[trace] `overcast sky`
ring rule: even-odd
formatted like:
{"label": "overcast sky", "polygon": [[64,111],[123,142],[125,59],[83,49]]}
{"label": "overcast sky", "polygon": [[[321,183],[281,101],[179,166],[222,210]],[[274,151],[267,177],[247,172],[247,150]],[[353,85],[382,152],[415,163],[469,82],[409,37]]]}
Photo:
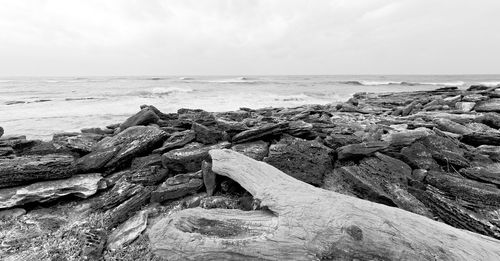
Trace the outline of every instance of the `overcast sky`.
{"label": "overcast sky", "polygon": [[287,74],[433,74],[500,73],[500,0],[261,0],[81,0],[0,0],[0,76],[23,75],[59,76],[102,75],[224,75]]}

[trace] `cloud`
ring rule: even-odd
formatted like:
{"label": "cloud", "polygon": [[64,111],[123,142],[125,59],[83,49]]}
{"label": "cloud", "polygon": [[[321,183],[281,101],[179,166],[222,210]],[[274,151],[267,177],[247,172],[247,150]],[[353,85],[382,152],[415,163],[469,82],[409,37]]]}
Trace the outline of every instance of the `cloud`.
{"label": "cloud", "polygon": [[343,74],[392,73],[498,73],[496,64],[500,56],[500,34],[496,27],[500,22],[500,18],[495,12],[500,9],[500,2],[495,0],[472,1],[460,0],[317,0],[313,1],[301,0],[217,0],[205,1],[183,0],[110,0],[106,1],[88,0],[36,0],[14,1],[0,0],[0,75],[114,75],[163,74],[168,75],[209,74]]}

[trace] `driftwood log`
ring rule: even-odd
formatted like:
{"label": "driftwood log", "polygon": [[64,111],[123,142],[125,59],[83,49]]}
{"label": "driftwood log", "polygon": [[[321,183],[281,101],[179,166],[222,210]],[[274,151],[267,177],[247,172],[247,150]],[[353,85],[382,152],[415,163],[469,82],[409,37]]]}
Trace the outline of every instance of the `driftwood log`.
{"label": "driftwood log", "polygon": [[500,260],[500,241],[492,238],[452,227],[425,217],[398,209],[325,190],[301,182],[265,163],[254,160],[231,150],[211,150],[210,154],[212,161],[212,170],[216,173],[230,178],[237,182],[261,202],[262,211],[246,211],[226,209],[204,209],[198,208],[182,210],[158,221],[150,230],[149,235],[153,249],[157,255],[164,257],[168,260]]}

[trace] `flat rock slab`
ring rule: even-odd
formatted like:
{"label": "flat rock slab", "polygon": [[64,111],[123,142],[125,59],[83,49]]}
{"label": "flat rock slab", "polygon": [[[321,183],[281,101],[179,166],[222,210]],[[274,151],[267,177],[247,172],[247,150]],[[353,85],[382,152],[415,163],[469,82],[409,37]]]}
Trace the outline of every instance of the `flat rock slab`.
{"label": "flat rock slab", "polygon": [[11,158],[0,158],[0,188],[17,186],[31,183],[39,181],[61,179],[70,177],[75,173],[75,169],[73,165],[74,159],[72,155],[52,154],[46,155],[28,155]]}
{"label": "flat rock slab", "polygon": [[177,132],[173,133],[164,143],[160,148],[154,150],[153,152],[156,153],[164,153],[174,149],[180,148],[191,142],[195,140],[196,136],[196,135],[195,131],[191,130],[185,130],[187,131]]}
{"label": "flat rock slab", "polygon": [[147,226],[148,216],[148,210],[144,210],[137,213],[125,222],[116,228],[109,236],[107,241],[108,245],[107,248],[113,251],[121,248],[131,243],[145,230]]}
{"label": "flat rock slab", "polygon": [[90,153],[79,159],[76,164],[79,171],[84,172],[89,172],[106,169],[113,169],[129,162],[136,156],[149,152],[161,144],[168,134],[158,128],[150,126],[132,126],[112,137],[105,138],[95,145],[95,149]]}
{"label": "flat rock slab", "polygon": [[241,132],[235,135],[231,140],[235,143],[241,143],[260,139],[264,137],[276,135],[282,133],[288,127],[288,123],[280,123],[276,124],[272,123],[269,123],[252,129]]}
{"label": "flat rock slab", "polygon": [[494,99],[492,99],[483,101],[479,101],[474,108],[475,111],[480,112],[500,112],[500,99],[496,98]]}
{"label": "flat rock slab", "polygon": [[178,180],[174,181],[170,179],[160,185],[156,190],[152,192],[151,197],[151,202],[162,202],[168,200],[179,198],[188,195],[193,194],[200,190],[203,186],[203,180],[200,178],[196,178],[192,176],[189,176],[188,179],[181,183],[177,183]]}
{"label": "flat rock slab", "polygon": [[262,161],[268,154],[269,150],[269,143],[260,140],[258,141],[257,141],[242,143],[234,145],[231,149],[256,160]]}
{"label": "flat rock slab", "polygon": [[98,184],[102,177],[100,174],[95,173],[93,174],[88,174],[76,175],[67,179],[41,182],[29,185],[10,188],[0,189],[0,208],[8,208],[34,202],[45,202],[69,195],[74,195],[82,198],[86,198],[96,193],[98,188]]}
{"label": "flat rock slab", "polygon": [[383,150],[389,147],[389,143],[385,142],[362,142],[364,143],[346,145],[337,149],[337,156],[339,160],[368,156],[378,151]]}
{"label": "flat rock slab", "polygon": [[332,156],[333,150],[316,141],[310,141],[289,136],[282,139],[278,143],[270,145],[269,154],[263,161],[277,168],[295,178],[304,182],[316,185],[321,185],[326,172],[333,170]]}
{"label": "flat rock slab", "polygon": [[208,151],[214,149],[219,149],[228,148],[231,144],[227,142],[223,142],[208,146],[198,143],[191,143],[182,148],[173,150],[166,153],[162,155],[163,166],[176,173],[194,172],[200,170],[202,161],[208,156]]}
{"label": "flat rock slab", "polygon": [[91,152],[93,148],[104,136],[102,135],[91,133],[60,133],[54,135],[52,141],[56,144],[58,144],[67,148],[72,151],[85,154]]}

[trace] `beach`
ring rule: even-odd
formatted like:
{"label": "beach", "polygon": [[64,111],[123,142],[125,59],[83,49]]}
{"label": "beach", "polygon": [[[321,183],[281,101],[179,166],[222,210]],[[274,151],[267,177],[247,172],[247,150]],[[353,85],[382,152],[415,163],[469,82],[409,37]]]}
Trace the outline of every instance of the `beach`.
{"label": "beach", "polygon": [[241,107],[253,108],[274,107],[293,107],[308,104],[324,104],[344,102],[357,92],[394,92],[424,90],[430,90],[440,87],[454,86],[464,89],[473,84],[494,85],[500,83],[500,75],[399,75],[393,76],[375,75],[347,75],[343,76],[173,76],[166,77],[154,76],[119,77],[20,77],[0,78],[0,124],[6,131],[6,135],[26,135],[30,138],[49,140],[54,133],[68,131],[77,131],[83,128],[99,126],[103,127],[114,122],[122,122],[142,104],[153,105],[164,112],[174,112],[181,108],[201,109],[213,112],[236,110]]}

